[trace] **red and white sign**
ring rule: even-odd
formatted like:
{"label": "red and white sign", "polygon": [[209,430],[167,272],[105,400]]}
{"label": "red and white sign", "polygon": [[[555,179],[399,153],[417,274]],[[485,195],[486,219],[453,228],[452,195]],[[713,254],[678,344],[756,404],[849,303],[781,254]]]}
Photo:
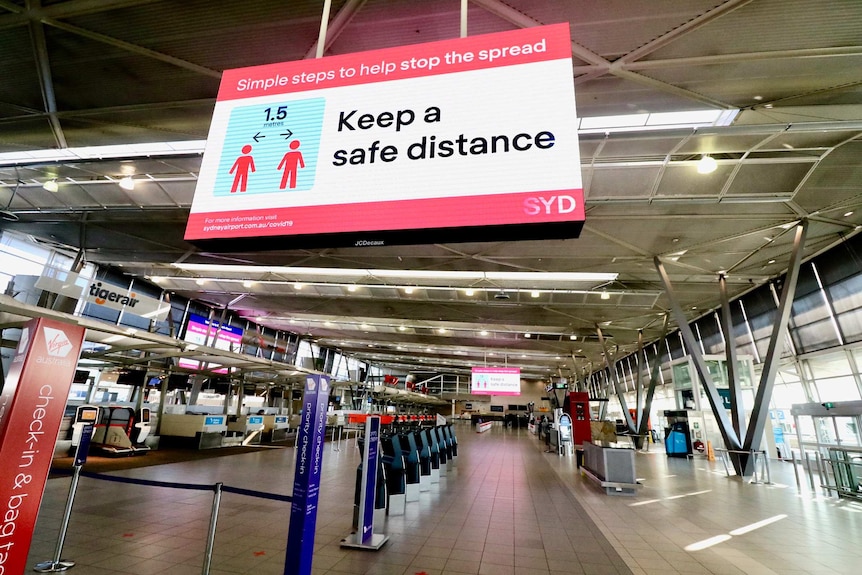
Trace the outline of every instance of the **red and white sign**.
{"label": "red and white sign", "polygon": [[[375,233],[422,231],[423,243],[435,240],[434,231],[464,229],[503,236],[506,226],[526,226],[540,236],[550,223],[576,237],[584,218],[584,211],[571,63],[571,38],[567,23],[411,46],[224,71],[185,236],[187,240],[223,240],[231,238],[345,236],[355,245],[376,245]],[[262,240],[260,248],[274,247]]]}
{"label": "red and white sign", "polygon": [[482,395],[520,395],[521,389],[520,368],[496,367],[473,367],[471,371],[471,394]]}
{"label": "red and white sign", "polygon": [[0,397],[0,512],[0,575],[18,575],[28,571],[26,561],[61,422],[85,333],[84,328],[46,319],[38,319],[29,321],[24,328]]}

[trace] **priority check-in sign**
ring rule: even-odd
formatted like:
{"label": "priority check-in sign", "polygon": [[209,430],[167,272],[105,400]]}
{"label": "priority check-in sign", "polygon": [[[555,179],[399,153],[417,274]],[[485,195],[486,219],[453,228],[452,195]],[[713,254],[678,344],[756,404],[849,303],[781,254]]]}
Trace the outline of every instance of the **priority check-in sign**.
{"label": "priority check-in sign", "polygon": [[446,41],[226,71],[222,80],[185,236],[187,240],[216,245],[222,249],[255,247],[264,250],[296,242],[305,245],[382,245],[388,243],[563,237],[577,237],[584,220],[584,212],[568,24],[562,24]]}

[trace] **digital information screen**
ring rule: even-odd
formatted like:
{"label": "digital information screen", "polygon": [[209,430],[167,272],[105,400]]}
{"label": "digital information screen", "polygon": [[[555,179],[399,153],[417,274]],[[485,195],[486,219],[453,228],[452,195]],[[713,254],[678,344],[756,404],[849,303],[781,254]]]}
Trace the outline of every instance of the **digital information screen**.
{"label": "digital information screen", "polygon": [[[207,344],[211,347],[229,351],[241,351],[243,330],[235,326],[223,325],[219,331],[219,322],[215,320],[211,321],[205,317],[190,313],[187,324],[184,341],[202,346]],[[193,369],[197,369],[201,367],[198,361],[180,358],[177,364],[181,367]],[[216,373],[227,373],[227,369],[212,369]],[[217,331],[218,335],[216,340]]]}
{"label": "digital information screen", "polygon": [[520,368],[478,367],[473,367],[471,371],[471,394],[480,395],[520,395],[521,382],[520,377]]}
{"label": "digital information screen", "polygon": [[292,245],[380,245],[422,238],[421,242],[510,239],[515,227],[519,238],[577,237],[583,224],[584,213],[571,57],[571,41],[568,23],[417,45],[224,71],[184,239],[223,249],[267,249]]}

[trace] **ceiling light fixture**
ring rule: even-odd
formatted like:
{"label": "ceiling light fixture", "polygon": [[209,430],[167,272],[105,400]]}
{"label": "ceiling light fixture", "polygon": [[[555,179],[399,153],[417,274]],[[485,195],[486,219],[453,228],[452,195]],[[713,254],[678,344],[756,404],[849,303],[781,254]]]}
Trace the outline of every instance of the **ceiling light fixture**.
{"label": "ceiling light fixture", "polygon": [[481,330],[480,333],[481,336],[487,336],[489,332],[486,330]]}
{"label": "ceiling light fixture", "polygon": [[573,282],[603,282],[614,281],[619,277],[617,273],[571,272],[496,272],[440,270],[436,271],[345,268],[330,268],[213,264],[173,263],[173,267],[188,271],[209,272],[256,273],[267,273],[300,277],[304,276],[321,277],[325,276],[414,280],[432,280],[439,283],[459,280],[472,281],[488,280],[493,281],[528,281],[533,282],[550,281]]}
{"label": "ceiling light fixture", "polygon": [[134,191],[136,183],[132,176],[126,176],[119,180],[118,185],[123,189],[127,191]]}
{"label": "ceiling light fixture", "polygon": [[475,293],[476,292],[472,289],[469,289],[465,290],[465,295],[468,296],[473,296]]}
{"label": "ceiling light fixture", "polygon": [[611,294],[605,290],[602,290],[601,295],[602,296],[600,296],[602,300],[609,300],[611,296]]}
{"label": "ceiling light fixture", "polygon": [[577,340],[577,336],[573,334],[569,336],[569,338],[571,341],[575,341]]}
{"label": "ceiling light fixture", "polygon": [[358,288],[354,285],[349,285],[347,288],[348,292],[355,292],[357,289]]}
{"label": "ceiling light fixture", "polygon": [[404,293],[410,295],[408,294],[412,294],[414,290],[414,288],[408,286],[408,287],[403,288]]}
{"label": "ceiling light fixture", "polygon": [[249,280],[245,280],[242,284],[244,288],[252,288],[255,282]]}
{"label": "ceiling light fixture", "polygon": [[698,173],[703,174],[708,174],[714,172],[717,168],[717,164],[716,160],[712,157],[708,155],[705,155],[698,161],[697,168]]}
{"label": "ceiling light fixture", "polygon": [[400,325],[398,328],[399,331],[403,331],[402,332],[407,330],[407,327],[403,325]]}
{"label": "ceiling light fixture", "polygon": [[206,282],[206,280],[202,278],[199,278],[195,280],[195,283],[200,286],[204,285]]}
{"label": "ceiling light fixture", "polygon": [[43,185],[43,189],[49,192],[54,193],[58,193],[59,187],[56,177],[54,179],[46,181]]}
{"label": "ceiling light fixture", "polygon": [[524,336],[526,338],[530,338],[532,337],[531,333],[525,333]]}
{"label": "ceiling light fixture", "polygon": [[853,215],[854,212],[853,211],[849,211],[843,214],[844,217],[848,217],[852,215]]}
{"label": "ceiling light fixture", "polygon": [[531,296],[532,298],[536,298],[540,297],[540,292],[536,290],[532,290],[534,291],[531,291]]}
{"label": "ceiling light fixture", "polygon": [[293,284],[295,285],[293,286],[296,290],[300,290],[303,289],[304,285],[301,283],[297,283],[299,282]]}

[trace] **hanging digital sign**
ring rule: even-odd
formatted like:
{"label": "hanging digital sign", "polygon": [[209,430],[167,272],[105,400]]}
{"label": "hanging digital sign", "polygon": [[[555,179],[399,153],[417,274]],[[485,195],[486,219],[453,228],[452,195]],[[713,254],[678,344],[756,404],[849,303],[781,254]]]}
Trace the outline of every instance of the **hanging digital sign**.
{"label": "hanging digital sign", "polygon": [[[234,351],[238,352],[242,350],[243,328],[222,324],[217,320],[212,320],[196,314],[189,314],[184,337],[184,341],[201,346],[208,346],[228,351]],[[201,369],[201,362],[181,357],[178,362],[179,367],[191,369]],[[226,374],[228,369],[209,365],[205,366],[215,373]]]}
{"label": "hanging digital sign", "polygon": [[568,23],[403,47],[225,71],[223,77],[184,239],[224,249],[269,249],[293,245],[381,245],[389,243],[510,239],[516,229],[520,238],[577,237],[584,221],[584,212],[571,60],[571,41]]}
{"label": "hanging digital sign", "polygon": [[476,395],[520,395],[521,391],[520,368],[500,367],[473,367],[471,371],[471,384],[470,393]]}

